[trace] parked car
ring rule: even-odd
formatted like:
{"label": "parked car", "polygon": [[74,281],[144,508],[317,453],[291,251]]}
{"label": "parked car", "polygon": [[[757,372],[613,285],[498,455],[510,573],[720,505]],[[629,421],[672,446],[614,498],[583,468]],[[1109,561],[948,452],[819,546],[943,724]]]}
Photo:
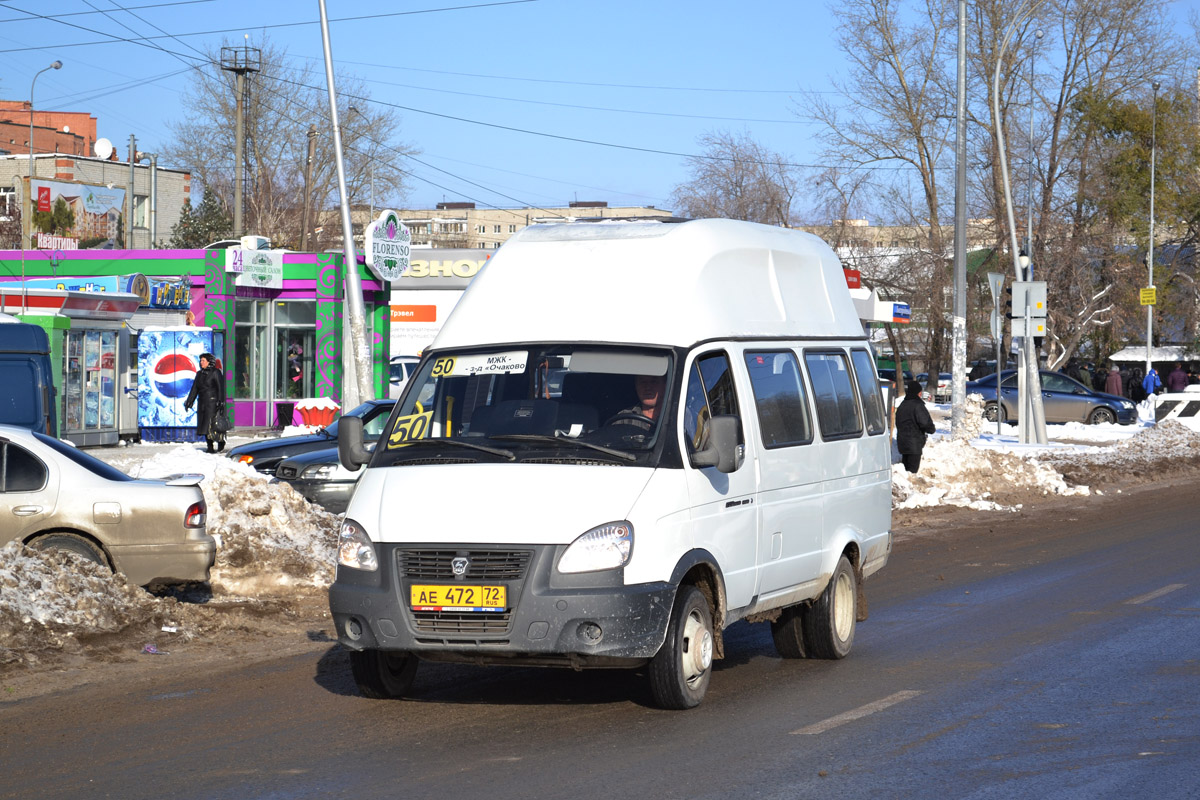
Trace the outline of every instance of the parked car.
{"label": "parked car", "polygon": [[417,356],[402,356],[391,357],[389,365],[389,397],[394,399],[400,396],[408,380],[415,371],[421,359]]}
{"label": "parked car", "polygon": [[[286,458],[308,452],[336,447],[339,421],[335,421],[328,426],[314,433],[252,441],[231,449],[227,456],[237,461],[248,464],[260,472],[273,476],[280,462]],[[368,440],[373,441],[372,434],[376,439],[395,403],[394,398],[369,400],[342,415],[362,418],[365,430],[368,434]]]}
{"label": "parked car", "polygon": [[[895,369],[878,369],[877,372],[879,379],[894,382],[897,380],[896,376],[897,374]],[[903,382],[906,383],[914,379],[910,370],[903,370]],[[898,394],[903,395],[904,390],[904,386],[897,386]]]}
{"label": "parked car", "polygon": [[[278,464],[275,473],[275,480],[287,483],[310,502],[321,506],[332,514],[344,513],[362,469],[351,471],[339,463],[337,446],[326,449],[313,451],[286,458]],[[379,416],[371,423],[381,430],[387,416]]]}
{"label": "parked car", "polygon": [[930,390],[928,373],[918,373],[915,379],[924,389],[923,395],[927,400],[931,400],[936,403],[942,403],[949,402],[952,390],[952,373],[942,372],[938,374],[934,390]]}
{"label": "parked car", "polygon": [[[1050,423],[1083,422],[1091,424],[1109,423],[1132,424],[1137,420],[1136,405],[1126,398],[1093,390],[1061,373],[1042,369],[1040,378],[1046,421]],[[996,398],[996,375],[992,374],[968,383],[966,389],[967,394],[981,394],[985,400],[984,418],[995,423],[998,411],[1004,421],[1015,421],[1018,417],[1018,374],[1016,370],[1007,370],[1001,373],[1001,397],[999,407]]]}
{"label": "parked car", "polygon": [[138,480],[61,440],[16,426],[0,425],[0,546],[16,539],[33,548],[65,550],[124,574],[133,585],[207,580],[215,559],[216,541],[206,533],[206,505],[199,485],[203,475],[183,475],[163,480]]}

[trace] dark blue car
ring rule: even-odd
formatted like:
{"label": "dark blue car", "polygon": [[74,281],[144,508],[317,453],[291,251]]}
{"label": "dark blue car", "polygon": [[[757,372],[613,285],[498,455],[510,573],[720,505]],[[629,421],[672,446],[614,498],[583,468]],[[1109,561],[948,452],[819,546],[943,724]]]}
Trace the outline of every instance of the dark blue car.
{"label": "dark blue car", "polygon": [[[304,453],[337,447],[338,423],[336,419],[332,424],[312,434],[270,438],[246,443],[228,451],[228,456],[236,461],[248,464],[260,472],[274,476],[277,467],[284,459]],[[377,439],[395,403],[395,399],[372,399],[347,412],[343,416],[362,417],[364,426],[364,435],[367,442]]]}
{"label": "dark blue car", "polygon": [[[1115,423],[1132,424],[1137,421],[1136,405],[1126,398],[1093,390],[1061,373],[1042,369],[1040,376],[1043,404],[1047,423],[1083,422],[1089,424]],[[996,397],[996,375],[992,374],[966,384],[966,395],[981,394],[985,400],[984,418],[995,423],[999,406],[1002,421],[1016,422],[1018,415],[1018,374],[1016,370],[1007,370],[1001,373],[1001,399],[998,407]]]}

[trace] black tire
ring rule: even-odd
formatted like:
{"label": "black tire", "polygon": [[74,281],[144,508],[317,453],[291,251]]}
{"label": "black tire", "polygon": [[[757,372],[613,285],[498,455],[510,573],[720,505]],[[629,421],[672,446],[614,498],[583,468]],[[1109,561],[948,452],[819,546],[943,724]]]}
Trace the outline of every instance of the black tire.
{"label": "black tire", "polygon": [[1094,425],[1099,424],[1114,424],[1117,420],[1116,414],[1109,407],[1098,407],[1090,415],[1087,422]]}
{"label": "black tire", "polygon": [[692,708],[700,704],[706,692],[712,671],[713,635],[712,612],[706,599],[696,586],[682,585],[677,594],[665,642],[649,664],[650,686],[655,704],[664,709],[681,710]]}
{"label": "black tire", "polygon": [[993,423],[997,421],[997,414],[999,412],[1001,421],[1007,421],[1007,416],[1002,406],[999,406],[994,400],[985,404],[983,414],[985,421]]}
{"label": "black tire", "polygon": [[349,651],[352,674],[360,693],[365,697],[375,699],[392,699],[404,697],[411,687],[415,677],[418,660],[416,656],[401,652],[369,649],[361,651]]}
{"label": "black tire", "polygon": [[89,540],[79,535],[67,533],[54,533],[41,536],[29,542],[29,546],[35,549],[44,550],[55,549],[75,554],[104,567],[110,567],[106,558],[99,548]]}
{"label": "black tire", "polygon": [[803,617],[805,645],[810,658],[840,659],[849,654],[853,643],[857,617],[857,582],[855,572],[847,557],[843,554],[825,590]]}
{"label": "black tire", "polygon": [[789,659],[802,659],[808,657],[804,642],[804,619],[809,609],[802,605],[793,605],[782,609],[780,616],[771,623],[772,636],[777,651],[782,658]]}

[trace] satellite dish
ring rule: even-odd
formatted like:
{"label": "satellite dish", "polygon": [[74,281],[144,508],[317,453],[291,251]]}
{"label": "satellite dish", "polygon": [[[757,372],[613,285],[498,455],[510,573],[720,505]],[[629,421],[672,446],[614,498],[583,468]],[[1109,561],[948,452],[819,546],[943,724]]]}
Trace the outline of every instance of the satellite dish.
{"label": "satellite dish", "polygon": [[112,143],[107,138],[99,138],[94,144],[94,152],[99,158],[107,160],[112,154],[114,150]]}

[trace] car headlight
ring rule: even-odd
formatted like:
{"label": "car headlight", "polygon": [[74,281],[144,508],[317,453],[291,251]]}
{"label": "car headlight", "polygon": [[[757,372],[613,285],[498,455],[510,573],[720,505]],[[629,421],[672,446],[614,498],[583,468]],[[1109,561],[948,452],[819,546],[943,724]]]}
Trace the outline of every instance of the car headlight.
{"label": "car headlight", "polygon": [[338,559],[339,565],[345,566],[366,571],[376,571],[378,567],[378,561],[374,545],[361,526],[352,520],[348,519],[343,521],[339,534]]}
{"label": "car headlight", "polygon": [[581,573],[619,568],[628,563],[632,550],[633,529],[631,523],[624,521],[607,523],[592,529],[579,536],[567,549],[559,560],[558,569],[560,573]]}
{"label": "car headlight", "polygon": [[329,480],[336,470],[336,465],[328,464],[310,466],[304,469],[301,474],[301,478],[317,480]]}
{"label": "car headlight", "polygon": [[1132,410],[1136,407],[1135,404],[1130,401],[1121,401],[1121,407],[1127,410]]}

